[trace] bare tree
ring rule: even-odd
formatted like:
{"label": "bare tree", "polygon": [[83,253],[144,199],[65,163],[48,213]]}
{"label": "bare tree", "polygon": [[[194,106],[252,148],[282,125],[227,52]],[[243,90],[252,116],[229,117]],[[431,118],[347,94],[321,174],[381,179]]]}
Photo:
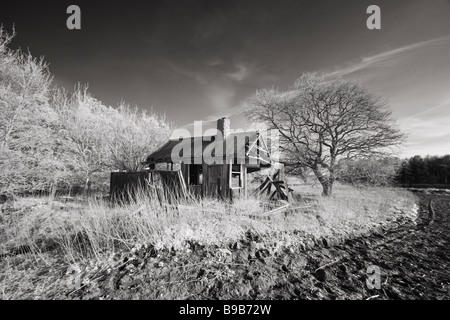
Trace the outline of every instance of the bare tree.
{"label": "bare tree", "polygon": [[34,59],[31,54],[7,48],[15,34],[10,34],[0,27],[0,192],[22,192],[47,190],[52,187],[84,183],[86,188],[93,182],[106,182],[112,169],[136,171],[141,169],[146,156],[169,138],[172,126],[164,116],[130,107],[123,102],[116,108],[105,105],[90,94],[85,86],[78,85],[72,94],[52,86],[52,78],[44,59]]}
{"label": "bare tree", "polygon": [[111,170],[139,171],[143,168],[142,163],[148,155],[169,138],[171,131],[171,124],[167,122],[164,116],[160,116],[153,112],[141,111],[137,108],[133,109],[123,102],[116,108],[107,106],[90,95],[86,87],[78,86],[72,94],[59,90],[53,99],[53,103],[57,111],[61,126],[60,135],[65,142],[64,161],[68,166],[75,181],[84,181],[86,189],[89,182],[101,180],[105,180]]}
{"label": "bare tree", "polygon": [[147,155],[155,150],[169,139],[172,128],[172,124],[167,121],[165,116],[157,114],[151,111],[149,112],[145,110],[141,111],[136,108],[132,108],[123,102],[118,105],[116,116],[112,118],[108,127],[109,133],[106,138],[104,146],[108,155],[105,164],[108,168],[129,171],[138,171],[144,169],[142,164],[145,160]]}
{"label": "bare tree", "polygon": [[340,79],[334,80],[327,80],[322,76],[312,73],[308,73],[301,76],[288,91],[283,92],[275,89],[257,91],[250,101],[246,114],[251,121],[266,123],[270,129],[277,129],[280,133],[280,146],[283,157],[291,168],[309,168],[313,171],[323,188],[323,195],[331,195],[334,182],[336,178],[338,161],[343,158],[351,159],[363,156],[367,157],[389,153],[391,149],[403,140],[404,136],[397,128],[385,101],[380,98],[369,93],[360,84]]}
{"label": "bare tree", "polygon": [[9,50],[8,46],[15,33],[10,34],[0,27],[0,192],[17,192],[46,189],[55,183],[59,178],[58,171],[63,166],[54,152],[55,142],[54,128],[58,118],[49,103],[49,94],[51,90],[51,76],[43,59],[35,59],[28,53],[23,53],[18,50]]}
{"label": "bare tree", "polygon": [[84,181],[86,189],[91,180],[97,175],[101,174],[105,169],[103,165],[106,156],[103,152],[104,132],[108,129],[109,117],[117,113],[114,109],[106,107],[99,101],[91,96],[87,90],[87,86],[77,86],[72,95],[68,95],[63,91],[58,89],[53,100],[53,104],[57,112],[61,127],[59,133],[64,145],[64,150],[61,155],[65,163],[70,170],[73,182]]}

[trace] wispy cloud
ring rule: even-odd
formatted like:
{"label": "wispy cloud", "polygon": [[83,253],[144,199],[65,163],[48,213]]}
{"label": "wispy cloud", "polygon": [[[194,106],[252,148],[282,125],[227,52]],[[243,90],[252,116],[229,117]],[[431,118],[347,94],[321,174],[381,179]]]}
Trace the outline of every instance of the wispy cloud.
{"label": "wispy cloud", "polygon": [[447,121],[450,119],[450,97],[446,97],[440,102],[420,112],[401,118],[398,122],[401,129],[408,134],[407,147],[404,152],[404,156],[425,155],[430,154],[430,155],[450,153],[450,129]]}
{"label": "wispy cloud", "polygon": [[236,88],[233,87],[226,84],[222,84],[220,83],[215,83],[208,85],[205,89],[205,93],[207,97],[208,97],[212,107],[217,110],[225,110],[229,107],[232,100],[236,94]]}
{"label": "wispy cloud", "polygon": [[177,74],[188,77],[193,79],[200,84],[206,85],[209,82],[207,74],[197,71],[183,67],[181,65],[168,60],[164,60],[163,62],[167,67],[170,70],[174,73]]}
{"label": "wispy cloud", "polygon": [[250,77],[252,73],[252,69],[250,66],[243,63],[238,63],[236,66],[236,70],[232,72],[229,73],[225,73],[224,76],[228,78],[237,82],[241,82]]}
{"label": "wispy cloud", "polygon": [[209,67],[214,67],[219,66],[224,64],[224,60],[222,58],[218,57],[215,57],[208,59],[205,63],[205,65]]}
{"label": "wispy cloud", "polygon": [[426,121],[435,120],[445,120],[447,127],[448,125],[448,119],[450,119],[450,97],[447,97],[437,104],[431,107],[419,112],[406,117],[401,120],[401,123],[407,123],[414,120]]}
{"label": "wispy cloud", "polygon": [[343,77],[360,80],[369,90],[386,98],[390,103],[392,110],[397,117],[400,128],[409,135],[404,155],[409,156],[417,154],[439,154],[448,153],[450,149],[450,128],[447,123],[450,118],[450,98],[448,89],[450,84],[450,70],[448,66],[450,55],[450,36],[445,36],[400,47],[362,58],[325,74],[327,78]]}
{"label": "wispy cloud", "polygon": [[257,81],[260,77],[267,78],[267,75],[253,64],[239,61],[231,65],[225,65],[224,61],[218,57],[214,59],[205,61],[204,63],[197,63],[195,66],[187,67],[171,61],[164,61],[169,69],[176,74],[184,76],[193,79],[199,86],[200,89],[208,100],[208,106],[217,112],[227,112],[235,103],[235,99],[243,83],[250,81]]}
{"label": "wispy cloud", "polygon": [[204,119],[207,121],[212,121],[218,119],[218,118],[227,117],[237,116],[243,114],[244,112],[244,107],[243,105],[240,105],[236,106],[211,114]]}
{"label": "wispy cloud", "polygon": [[416,50],[425,48],[431,50],[441,46],[444,46],[448,44],[450,40],[450,36],[446,36],[433,39],[412,44],[401,47],[374,55],[361,58],[360,60],[349,64],[332,72],[326,73],[326,76],[331,78],[334,77],[338,77],[348,75],[378,65],[391,65],[401,59],[405,53]]}

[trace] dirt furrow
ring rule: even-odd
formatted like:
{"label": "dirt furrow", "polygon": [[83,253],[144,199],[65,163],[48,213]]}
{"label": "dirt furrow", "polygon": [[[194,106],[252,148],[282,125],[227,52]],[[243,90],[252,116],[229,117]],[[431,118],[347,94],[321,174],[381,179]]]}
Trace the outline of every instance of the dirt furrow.
{"label": "dirt furrow", "polygon": [[[353,299],[375,297],[379,299],[446,299],[450,298],[449,285],[449,259],[450,255],[448,242],[450,207],[450,197],[438,195],[420,195],[421,201],[420,212],[417,225],[406,223],[395,229],[365,238],[361,238],[347,241],[344,245],[335,247],[341,252],[336,254],[348,254],[350,258],[343,259],[341,264],[326,269],[327,276],[329,275],[327,283],[338,291],[343,288],[344,294],[339,297]],[[380,270],[380,288],[369,289],[365,283],[369,276],[366,269],[371,266],[377,266]],[[310,256],[322,257],[322,250],[318,249],[310,253]],[[342,276],[340,271],[344,270],[349,277]],[[358,281],[352,281],[352,275],[357,277]],[[324,298],[334,298],[329,295]]]}

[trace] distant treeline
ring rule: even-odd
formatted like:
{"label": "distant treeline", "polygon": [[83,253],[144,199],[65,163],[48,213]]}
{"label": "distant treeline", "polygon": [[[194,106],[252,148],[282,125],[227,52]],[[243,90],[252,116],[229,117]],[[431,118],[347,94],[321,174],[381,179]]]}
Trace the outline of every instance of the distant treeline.
{"label": "distant treeline", "polygon": [[336,175],[338,180],[343,183],[348,183],[354,185],[364,185],[387,186],[392,185],[404,187],[410,187],[425,188],[429,187],[450,189],[450,154],[443,156],[429,156],[423,157],[419,156],[415,156],[409,159],[402,159],[395,157],[353,159],[351,160],[344,159],[340,161]]}
{"label": "distant treeline", "polygon": [[450,155],[443,156],[428,156],[424,158],[420,156],[415,156],[403,162],[398,172],[397,178],[397,182],[403,185],[422,185],[441,186],[450,185]]}

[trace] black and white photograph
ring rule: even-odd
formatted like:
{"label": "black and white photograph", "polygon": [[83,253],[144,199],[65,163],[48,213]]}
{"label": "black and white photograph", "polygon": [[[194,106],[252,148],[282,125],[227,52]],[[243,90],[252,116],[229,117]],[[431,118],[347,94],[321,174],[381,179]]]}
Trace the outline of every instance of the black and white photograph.
{"label": "black and white photograph", "polygon": [[450,300],[450,0],[277,0],[19,1],[2,2],[0,13],[0,300],[140,300],[166,302],[166,317],[230,318],[234,316],[281,317],[282,312],[302,305],[299,300],[357,300],[372,306],[378,300]]}

